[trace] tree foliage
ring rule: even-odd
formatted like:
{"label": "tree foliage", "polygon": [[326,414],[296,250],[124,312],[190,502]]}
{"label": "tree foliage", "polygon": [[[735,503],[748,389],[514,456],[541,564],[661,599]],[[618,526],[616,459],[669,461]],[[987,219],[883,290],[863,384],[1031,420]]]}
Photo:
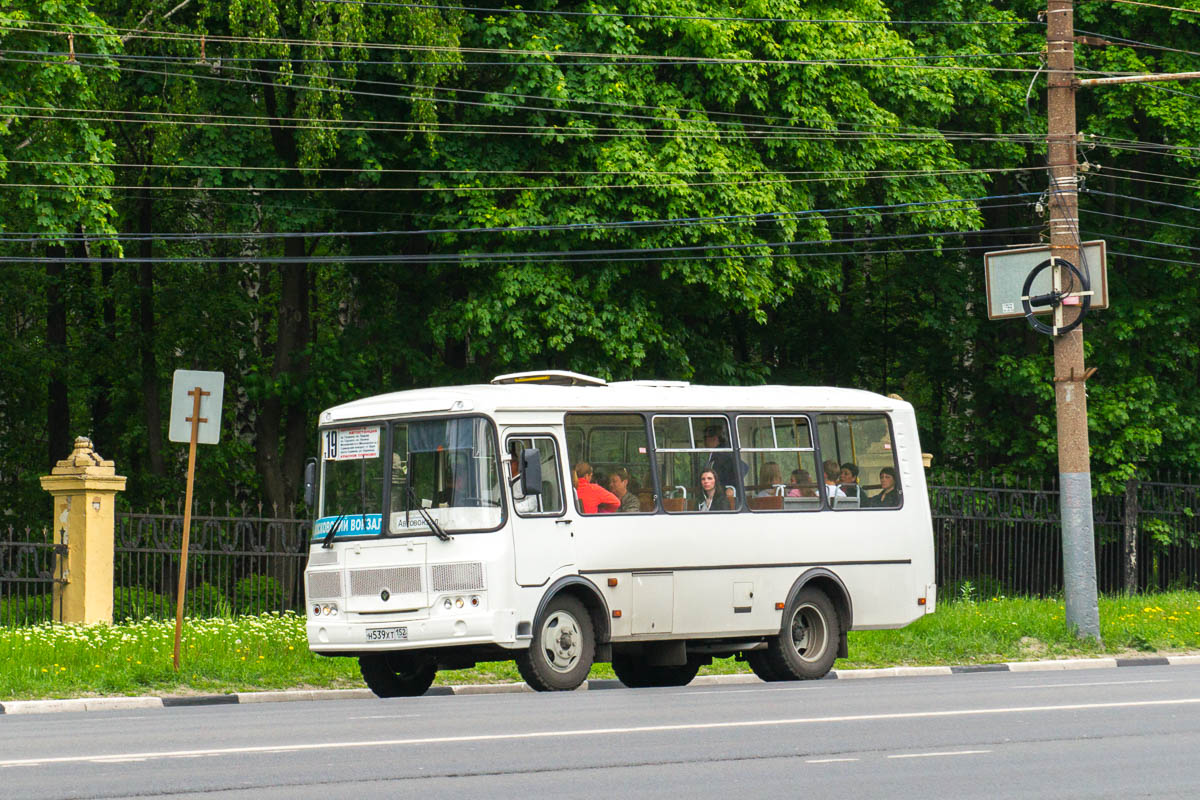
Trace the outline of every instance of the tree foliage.
{"label": "tree foliage", "polygon": [[[175,368],[221,369],[228,376],[223,444],[206,452],[200,495],[293,503],[319,409],[357,396],[410,387],[484,380],[502,371],[564,367],[612,378],[663,377],[714,383],[834,384],[902,394],[918,406],[923,445],[941,466],[1043,475],[1056,473],[1051,343],[1018,323],[986,321],[981,253],[1044,235],[1045,76],[1032,73],[1046,44],[1034,4],[962,0],[627,1],[618,5],[541,1],[513,12],[290,0],[82,2],[10,0],[0,12],[0,255],[10,259],[0,293],[0,511],[26,514],[45,505],[36,482],[65,440],[84,433],[131,478],[127,496],[138,505],[179,491],[183,449],[164,441],[171,375]],[[1110,308],[1087,319],[1092,467],[1103,485],[1200,464],[1195,252],[1200,98],[1183,83],[1085,89],[1078,98],[1087,171],[1080,236],[1109,240]],[[1078,47],[1081,67],[1104,72],[1195,71],[1197,15],[1084,1],[1076,26],[1111,43]]]}

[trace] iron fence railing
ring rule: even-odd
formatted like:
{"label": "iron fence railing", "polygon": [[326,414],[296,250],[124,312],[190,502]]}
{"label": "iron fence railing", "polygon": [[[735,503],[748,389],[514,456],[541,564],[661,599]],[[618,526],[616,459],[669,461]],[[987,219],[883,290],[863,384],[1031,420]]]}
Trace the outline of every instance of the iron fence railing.
{"label": "iron fence railing", "polygon": [[[1049,596],[1063,591],[1059,494],[1056,488],[1004,485],[984,487],[931,484],[929,492],[933,521],[937,580],[943,597],[969,592],[983,596]],[[1096,496],[1092,504],[1098,590],[1104,593],[1200,588],[1200,486],[1192,483],[1130,481],[1123,495]]]}
{"label": "iron fence railing", "polygon": [[61,567],[56,557],[55,546],[49,529],[18,528],[11,525],[0,529],[0,625],[8,626],[29,624],[52,618],[53,585],[62,582]]}
{"label": "iron fence railing", "polygon": [[[225,616],[300,609],[303,604],[303,576],[312,521],[296,517],[292,507],[288,516],[265,516],[262,504],[254,508],[226,504],[221,515],[213,502],[206,513],[197,505],[193,507],[188,554],[187,612],[198,616]],[[183,525],[182,503],[170,511],[163,503],[157,512],[118,511],[116,515],[114,585],[114,618],[171,615],[175,611]]]}
{"label": "iron fence railing", "polygon": [[[958,485],[943,483],[930,486],[937,579],[943,599],[968,593],[978,596],[1053,596],[1063,592],[1059,494],[1054,486]],[[187,611],[190,615],[221,616],[302,609],[303,575],[312,522],[295,514],[266,516],[264,507],[225,506],[220,514],[214,503],[206,509],[194,505],[189,545]],[[1129,482],[1123,495],[1097,496],[1093,505],[1098,589],[1106,593],[1200,587],[1200,484],[1189,481]],[[182,530],[182,507],[161,505],[157,511],[116,512],[114,617],[170,617],[174,613]],[[52,586],[61,579],[49,530],[0,528],[0,625],[20,624],[50,618]]]}

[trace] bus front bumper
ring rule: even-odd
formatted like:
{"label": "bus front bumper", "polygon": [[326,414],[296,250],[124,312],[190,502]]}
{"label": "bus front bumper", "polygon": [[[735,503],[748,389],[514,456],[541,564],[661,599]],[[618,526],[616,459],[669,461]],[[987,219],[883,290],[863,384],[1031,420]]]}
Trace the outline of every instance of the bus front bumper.
{"label": "bus front bumper", "polygon": [[417,618],[371,616],[364,619],[361,615],[349,614],[339,618],[309,618],[306,625],[309,649],[317,653],[328,654],[444,647],[480,644],[493,644],[503,647],[517,647],[515,609],[502,609],[471,614],[451,615]]}

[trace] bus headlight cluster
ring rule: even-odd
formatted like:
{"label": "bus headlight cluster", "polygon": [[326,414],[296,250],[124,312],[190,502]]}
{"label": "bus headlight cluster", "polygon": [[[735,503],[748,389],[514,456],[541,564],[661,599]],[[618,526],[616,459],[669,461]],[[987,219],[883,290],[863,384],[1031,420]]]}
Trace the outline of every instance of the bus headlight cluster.
{"label": "bus headlight cluster", "polygon": [[480,596],[471,596],[467,598],[459,596],[454,598],[446,597],[443,601],[443,607],[447,610],[462,609],[468,605],[473,608],[478,608],[481,604]]}
{"label": "bus headlight cluster", "polygon": [[330,604],[314,604],[312,607],[312,612],[314,616],[336,616],[338,613],[338,608],[336,603]]}

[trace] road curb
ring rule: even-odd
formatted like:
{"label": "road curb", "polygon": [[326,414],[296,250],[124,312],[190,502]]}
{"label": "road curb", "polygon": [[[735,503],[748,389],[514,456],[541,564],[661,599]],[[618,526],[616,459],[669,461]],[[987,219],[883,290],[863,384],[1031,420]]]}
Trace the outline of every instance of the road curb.
{"label": "road curb", "polygon": [[[108,697],[0,702],[0,715],[13,715],[242,704],[359,699],[372,699],[375,695],[368,689],[307,689],[206,695]],[[907,666],[867,669],[831,670],[826,680],[858,680],[882,678],[950,676],[992,672],[1025,672],[1158,666],[1200,665],[1200,653],[1186,655],[1121,658],[1069,659],[970,665],[936,666]],[[498,694],[534,691],[524,683],[442,686],[432,686],[425,696]],[[751,684],[762,683],[757,677],[748,673],[700,676],[691,682],[691,686]],[[586,680],[579,691],[620,689],[625,687],[617,679]]]}

